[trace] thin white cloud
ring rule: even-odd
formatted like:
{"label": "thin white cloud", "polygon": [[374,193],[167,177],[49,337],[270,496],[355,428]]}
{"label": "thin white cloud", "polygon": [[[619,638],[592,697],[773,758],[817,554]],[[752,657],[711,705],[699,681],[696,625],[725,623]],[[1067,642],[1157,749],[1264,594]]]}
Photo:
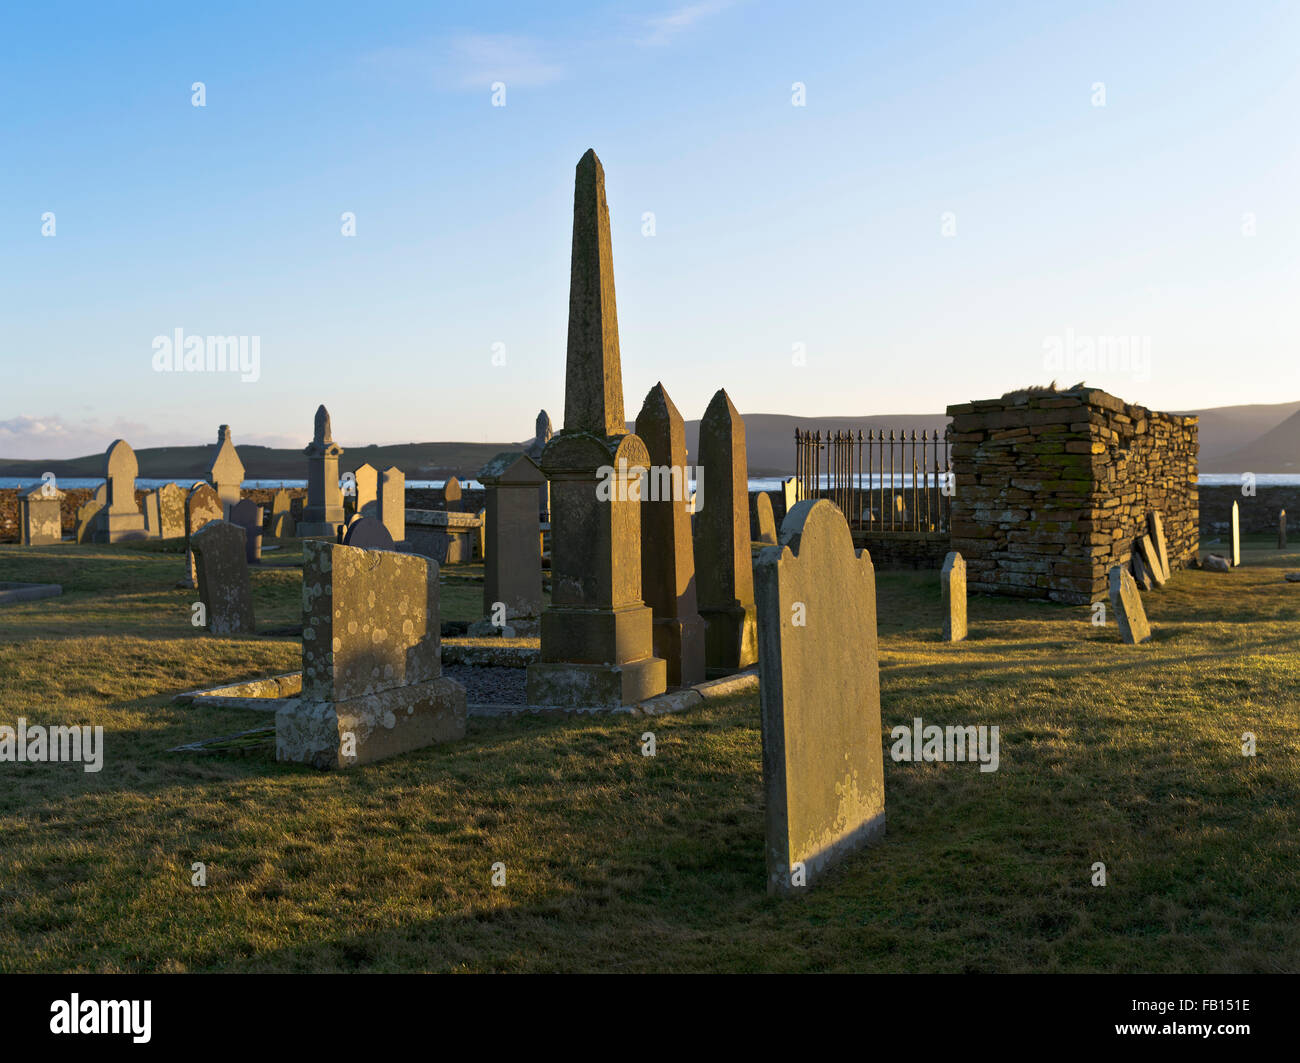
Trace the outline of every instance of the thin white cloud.
{"label": "thin white cloud", "polygon": [[527,36],[501,34],[465,33],[411,45],[382,48],[361,56],[362,65],[395,82],[424,81],[446,88],[487,90],[494,82],[504,82],[508,88],[544,86],[567,77],[567,67],[544,42]]}
{"label": "thin white cloud", "polygon": [[[217,425],[197,439],[191,429],[163,432],[142,423],[118,419],[106,424],[87,418],[67,423],[58,415],[44,416],[20,415],[0,421],[0,460],[65,459],[103,453],[115,439],[124,439],[136,450],[152,447],[189,446],[215,443]],[[299,448],[303,445],[303,439],[280,435],[252,434],[242,436],[235,425],[233,435],[236,444]]]}
{"label": "thin white cloud", "polygon": [[645,19],[646,34],[640,42],[646,45],[664,45],[669,43],[680,34],[704,19],[721,12],[732,6],[736,0],[701,0],[701,2],[686,5],[665,14]]}

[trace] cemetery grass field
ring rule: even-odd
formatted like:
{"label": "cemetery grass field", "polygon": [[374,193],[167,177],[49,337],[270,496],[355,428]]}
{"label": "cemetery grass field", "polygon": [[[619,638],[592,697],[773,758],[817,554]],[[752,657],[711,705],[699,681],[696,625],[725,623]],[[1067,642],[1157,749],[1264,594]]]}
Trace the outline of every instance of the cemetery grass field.
{"label": "cemetery grass field", "polygon": [[[766,896],[758,697],[742,697],[671,717],[471,719],[467,740],[330,775],[257,755],[180,755],[168,747],[259,726],[260,714],[173,706],[175,692],[299,667],[295,637],[206,638],[189,623],[194,592],[174,588],[182,563],[173,543],[0,548],[0,579],[62,583],[63,597],[0,607],[0,723],[104,725],[106,750],[102,773],[67,764],[0,764],[0,971],[432,971],[1297,972],[1300,963],[1300,585],[1281,581],[1300,559],[1263,538],[1247,542],[1242,570],[1226,575],[1189,570],[1143,598],[1156,633],[1147,646],[1120,645],[1115,625],[1092,626],[1090,609],[971,596],[969,641],[942,644],[937,573],[877,573],[883,724],[998,724],[1002,764],[991,774],[972,764],[903,764],[885,757],[887,838],[789,902]],[[254,573],[258,629],[300,623],[300,570],[287,566]],[[474,566],[444,569],[443,619],[477,619],[482,600]],[[658,755],[642,757],[640,735],[654,731]],[[208,866],[207,886],[191,886],[193,861]],[[1242,732],[1256,733],[1258,755],[1242,756]],[[1095,861],[1106,863],[1108,885],[1090,885]],[[506,886],[491,886],[493,863],[506,864]]]}

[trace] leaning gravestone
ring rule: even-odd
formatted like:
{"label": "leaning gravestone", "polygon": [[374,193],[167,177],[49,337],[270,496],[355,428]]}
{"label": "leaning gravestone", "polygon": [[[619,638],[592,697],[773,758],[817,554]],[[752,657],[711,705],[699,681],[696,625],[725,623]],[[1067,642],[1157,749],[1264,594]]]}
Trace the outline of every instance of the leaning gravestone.
{"label": "leaning gravestone", "polygon": [[757,658],[745,432],[743,420],[724,390],[719,390],[713,397],[699,425],[698,462],[705,497],[703,506],[694,523],[694,555],[698,589],[698,610],[705,623],[706,661],[710,675],[723,675],[749,667]]}
{"label": "leaning gravestone", "polygon": [[770,497],[765,491],[759,491],[752,496],[753,500],[751,515],[751,535],[752,541],[772,545],[777,542],[773,509]]}
{"label": "leaning gravestone", "polygon": [[444,510],[451,512],[460,512],[462,497],[462,490],[460,482],[457,477],[453,476],[446,480],[443,489]]}
{"label": "leaning gravestone", "polygon": [[395,550],[394,542],[383,523],[375,516],[358,516],[351,521],[344,536],[343,545],[370,550]]}
{"label": "leaning gravestone", "polygon": [[1130,563],[1131,573],[1136,584],[1140,590],[1147,591],[1154,589],[1155,583],[1143,560],[1142,555],[1135,540],[1130,556]]}
{"label": "leaning gravestone", "polygon": [[1110,570],[1109,581],[1109,596],[1123,642],[1133,644],[1145,642],[1150,638],[1150,629],[1137,587],[1128,571],[1123,566],[1117,565]]}
{"label": "leaning gravestone", "polygon": [[107,506],[98,516],[96,541],[111,543],[145,538],[145,522],[135,500],[135,481],[138,474],[138,462],[132,449],[125,441],[118,439],[110,446],[105,456],[105,476],[107,488]]}
{"label": "leaning gravestone", "polygon": [[1168,579],[1160,562],[1159,555],[1148,534],[1142,534],[1136,541],[1137,550],[1147,571],[1157,587],[1163,586]]}
{"label": "leaning gravestone", "polygon": [[199,482],[192,487],[186,499],[185,508],[186,569],[184,583],[185,587],[195,587],[197,583],[196,567],[192,546],[192,540],[195,533],[210,521],[223,519],[223,508],[219,497],[211,486],[203,482]]}
{"label": "leaning gravestone", "polygon": [[768,893],[795,894],[850,852],[880,839],[886,829],[874,570],[867,550],[855,552],[847,521],[835,505],[823,499],[798,502],[782,523],[779,545],[762,550],[754,567],[757,605]]}
{"label": "leaning gravestone", "polygon": [[207,615],[206,629],[213,635],[249,634],[254,632],[254,617],[247,561],[244,528],[220,519],[210,521],[191,536],[190,543],[194,552],[199,596]]}
{"label": "leaning gravestone", "polygon": [[50,482],[43,481],[21,495],[19,499],[20,519],[20,543],[27,546],[57,544],[62,540],[62,503],[66,496]]}
{"label": "leaning gravestone", "polygon": [[185,492],[175,483],[169,483],[158,489],[158,496],[161,537],[165,539],[178,538],[185,536]]}
{"label": "leaning gravestone", "polygon": [[1241,565],[1240,554],[1240,533],[1239,510],[1238,502],[1234,500],[1231,513],[1231,555],[1230,559],[1232,567],[1237,567]]}
{"label": "leaning gravestone", "polygon": [[943,630],[942,637],[944,641],[960,641],[965,639],[967,634],[967,608],[966,565],[960,553],[954,551],[947,554],[941,570],[941,593],[943,608]]}
{"label": "leaning gravestone", "polygon": [[1171,569],[1169,563],[1167,544],[1163,526],[1162,516],[1159,511],[1151,511],[1147,516],[1148,534],[1154,547],[1164,580],[1168,581],[1171,577]]}
{"label": "leaning gravestone", "polygon": [[279,708],[276,717],[276,756],[279,761],[307,763],[321,769],[347,768],[465,736],[467,715],[465,688],[441,674],[438,564],[414,554],[365,550],[313,540],[304,542],[302,674],[302,695]]}
{"label": "leaning gravestone", "polygon": [[262,519],[263,508],[250,499],[243,499],[230,508],[228,520],[245,531],[246,559],[248,564],[260,564],[263,532]]}
{"label": "leaning gravestone", "polygon": [[1287,549],[1287,531],[1286,510],[1282,509],[1279,515],[1278,538],[1278,549]]}

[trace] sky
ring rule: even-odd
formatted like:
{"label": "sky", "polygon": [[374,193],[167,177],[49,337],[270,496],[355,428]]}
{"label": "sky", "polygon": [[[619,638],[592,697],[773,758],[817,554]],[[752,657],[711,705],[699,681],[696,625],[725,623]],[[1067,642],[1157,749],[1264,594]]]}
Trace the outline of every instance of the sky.
{"label": "sky", "polygon": [[[511,442],[530,438],[539,407],[562,425],[574,166],[589,147],[603,160],[610,206],[627,419],[659,380],[688,420],[723,386],[741,412],[829,416],[924,413],[1036,383],[1081,381],[1160,410],[1300,400],[1300,152],[1300,5],[1292,3],[774,3],[752,0],[610,4],[369,3],[31,4],[7,8],[0,69],[0,458],[68,457],[102,451],[118,436],[138,447],[210,443],[227,423],[237,443],[304,446],[322,401],[344,446],[439,440]],[[238,336],[259,353],[254,372],[159,371],[159,343],[181,337]]]}

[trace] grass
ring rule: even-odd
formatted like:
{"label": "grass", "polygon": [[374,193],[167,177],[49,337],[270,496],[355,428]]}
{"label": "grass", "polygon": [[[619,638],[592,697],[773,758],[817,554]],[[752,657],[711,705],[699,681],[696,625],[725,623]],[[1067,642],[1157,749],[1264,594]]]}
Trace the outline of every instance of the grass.
{"label": "grass", "polygon": [[[324,774],[256,756],[168,754],[168,747],[257,726],[249,713],[172,706],[174,692],[298,667],[298,642],[285,638],[210,639],[189,626],[191,592],[174,588],[182,559],[165,544],[0,549],[0,579],[63,583],[64,596],[0,609],[0,722],[103,724],[106,734],[105,770],[92,775],[71,764],[0,764],[0,971],[36,971],[1262,971],[1300,971],[1300,587],[1281,580],[1300,560],[1262,538],[1247,543],[1243,568],[1229,575],[1189,571],[1144,598],[1156,636],[1141,648],[1120,645],[1114,624],[1095,628],[1086,609],[973,596],[969,641],[942,644],[935,573],[878,573],[883,714],[886,730],[897,723],[998,724],[1002,742],[1000,771],[981,774],[973,764],[896,764],[885,756],[888,836],[791,902],[765,896],[759,715],[754,697],[661,718],[471,720],[468,738],[347,773]],[[259,626],[298,623],[298,570],[285,567],[255,573]],[[473,567],[444,571],[444,617],[475,619],[482,603]],[[657,735],[657,756],[641,757],[638,739],[647,728]],[[1093,862],[1106,862],[1108,886],[1090,886]],[[1241,734],[1257,734],[1258,756],[1242,757]],[[193,862],[207,864],[207,886],[191,886]],[[506,885],[491,885],[494,863],[505,863]]]}

